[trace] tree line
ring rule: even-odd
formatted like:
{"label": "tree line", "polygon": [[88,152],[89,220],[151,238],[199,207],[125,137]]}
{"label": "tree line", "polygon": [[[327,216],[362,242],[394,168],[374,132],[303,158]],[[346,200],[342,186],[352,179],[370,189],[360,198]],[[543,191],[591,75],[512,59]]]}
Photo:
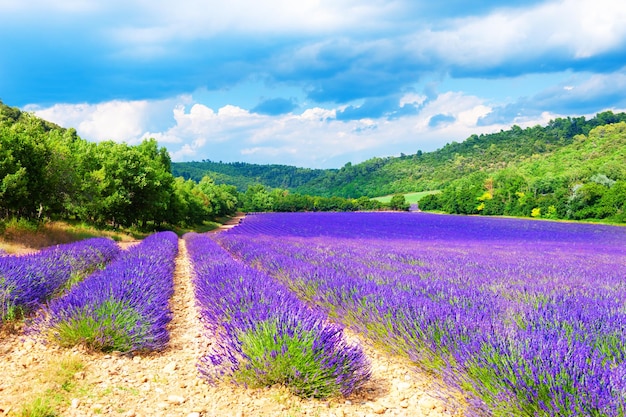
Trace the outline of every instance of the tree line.
{"label": "tree line", "polygon": [[171,161],[167,149],[159,147],[154,139],[145,140],[136,146],[108,141],[96,143],[80,139],[74,129],[65,129],[0,102],[0,218],[18,217],[32,219],[74,219],[94,224],[143,228],[169,225],[187,225],[200,224],[205,220],[234,213],[238,206],[238,194],[233,186],[216,185],[208,177],[198,183],[174,177],[171,172]]}
{"label": "tree line", "polygon": [[172,172],[175,176],[179,176],[199,182],[204,176],[209,175],[217,183],[235,185],[240,192],[245,192],[250,186],[261,185],[271,188],[286,189],[292,191],[326,174],[328,170],[301,168],[291,166],[275,164],[261,165],[239,162],[215,162],[208,159],[197,161],[172,163]]}
{"label": "tree line", "polygon": [[236,185],[218,184],[209,176],[205,175],[198,181],[172,175],[172,162],[166,149],[158,146],[155,139],[147,139],[136,145],[106,141],[95,143],[81,139],[74,129],[65,129],[30,114],[5,105],[0,100],[0,220],[14,217],[38,220],[77,220],[93,224],[130,227],[141,229],[181,226],[188,227],[221,217],[232,215],[241,209],[249,211],[279,211],[383,209],[388,207],[370,199],[350,200],[338,197],[328,198],[306,196],[292,193],[288,190],[252,185],[244,192],[238,191]]}

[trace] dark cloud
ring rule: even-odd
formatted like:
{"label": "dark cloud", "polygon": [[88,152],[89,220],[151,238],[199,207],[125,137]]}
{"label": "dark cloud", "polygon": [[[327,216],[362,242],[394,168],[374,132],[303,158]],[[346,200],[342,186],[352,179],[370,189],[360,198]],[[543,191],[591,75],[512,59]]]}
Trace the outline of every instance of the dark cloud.
{"label": "dark cloud", "polygon": [[296,101],[292,99],[278,98],[264,100],[260,103],[251,110],[252,112],[272,116],[284,114],[291,112],[298,107]]}

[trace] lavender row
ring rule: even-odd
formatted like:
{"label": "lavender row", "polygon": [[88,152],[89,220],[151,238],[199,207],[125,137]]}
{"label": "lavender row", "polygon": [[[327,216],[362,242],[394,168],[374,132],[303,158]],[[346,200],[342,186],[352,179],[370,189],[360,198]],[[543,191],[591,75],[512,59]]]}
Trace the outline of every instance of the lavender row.
{"label": "lavender row", "polygon": [[[590,415],[623,416],[626,387],[626,313],[622,305],[626,295],[626,234],[624,229],[505,219],[479,219],[469,218],[466,226],[455,216],[370,213],[366,215],[325,214],[249,216],[241,225],[221,236],[220,243],[248,263],[261,266],[266,272],[282,280],[308,302],[321,307],[347,325],[428,367],[440,370],[474,395],[475,411],[524,415]],[[354,231],[350,238],[347,224]]]}
{"label": "lavender row", "polygon": [[113,240],[105,238],[92,238],[69,244],[59,245],[47,248],[36,253],[22,256],[0,256],[0,322],[18,317],[31,311],[73,282],[77,281],[99,267],[102,267],[116,257],[121,250]]}
{"label": "lavender row", "polygon": [[197,299],[205,325],[211,337],[218,339],[211,352],[201,359],[199,369],[203,376],[211,381],[226,377],[248,386],[268,386],[279,383],[285,385],[296,394],[305,397],[323,398],[336,395],[347,395],[362,385],[370,377],[369,364],[359,346],[349,344],[344,337],[342,328],[329,322],[325,315],[314,309],[309,309],[289,290],[266,275],[235,260],[206,235],[189,234],[185,236],[194,272],[193,276]]}
{"label": "lavender row", "polygon": [[131,248],[118,259],[103,270],[95,273],[74,287],[63,297],[53,300],[34,324],[33,329],[39,332],[47,338],[63,346],[82,344],[91,349],[128,352],[133,351],[156,350],[164,348],[169,340],[169,336],[166,327],[171,319],[168,303],[173,291],[173,277],[178,246],[177,237],[173,232],[160,232],[147,237],[139,244]]}

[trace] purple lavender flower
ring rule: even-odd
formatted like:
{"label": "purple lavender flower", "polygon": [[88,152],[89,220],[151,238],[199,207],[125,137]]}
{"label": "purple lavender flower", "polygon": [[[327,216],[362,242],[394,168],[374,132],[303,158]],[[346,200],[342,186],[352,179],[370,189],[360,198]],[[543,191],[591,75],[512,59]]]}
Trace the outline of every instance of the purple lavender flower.
{"label": "purple lavender flower", "polygon": [[266,386],[283,383],[299,396],[322,398],[339,394],[346,395],[360,387],[370,376],[369,365],[360,347],[346,343],[342,328],[329,322],[319,310],[308,308],[289,290],[265,274],[236,261],[206,235],[188,234],[185,238],[194,270],[193,278],[196,289],[196,295],[205,325],[211,336],[217,339],[217,345],[200,361],[199,368],[202,375],[211,381],[224,376],[231,376],[236,382],[251,386]]}
{"label": "purple lavender flower", "polygon": [[173,275],[177,250],[177,236],[172,232],[160,232],[147,237],[138,245],[131,248],[105,269],[97,272],[71,289],[66,295],[51,302],[33,327],[53,341],[65,346],[84,344],[90,348],[106,351],[121,351],[154,350],[164,348],[170,338],[165,327],[172,317],[167,303],[173,291]]}
{"label": "purple lavender flower", "polygon": [[104,238],[93,238],[69,244],[59,245],[47,248],[36,253],[22,256],[0,256],[0,323],[4,320],[17,317],[34,310],[40,305],[72,282],[80,279],[97,268],[103,266],[116,257],[120,251],[118,246],[113,240]]}
{"label": "purple lavender flower", "polygon": [[238,227],[220,235],[217,241],[236,257],[284,283],[310,305],[319,308],[349,327],[430,369],[443,373],[449,382],[465,389],[476,412],[536,416],[623,416],[626,411],[626,381],[624,374],[626,351],[626,229],[620,227],[511,219],[404,213],[279,213],[248,216]]}

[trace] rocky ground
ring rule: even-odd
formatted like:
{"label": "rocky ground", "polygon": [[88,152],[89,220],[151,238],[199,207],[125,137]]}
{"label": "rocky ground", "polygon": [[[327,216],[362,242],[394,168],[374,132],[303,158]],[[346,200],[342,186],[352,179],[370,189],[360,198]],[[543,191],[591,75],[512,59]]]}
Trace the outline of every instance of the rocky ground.
{"label": "rocky ground", "polygon": [[438,417],[463,415],[441,399],[443,386],[430,376],[420,374],[410,362],[370,347],[364,347],[372,363],[373,377],[366,387],[349,397],[326,400],[304,400],[292,395],[285,388],[248,389],[227,383],[209,385],[199,378],[195,364],[211,342],[204,335],[195,306],[185,245],[181,239],[175,277],[175,292],[171,302],[173,319],[169,326],[171,340],[168,348],[162,352],[133,356],[88,352],[80,348],[67,349],[42,344],[26,335],[19,329],[4,332],[0,337],[0,415],[19,416],[25,404],[32,404],[35,398],[44,398],[64,410],[60,415],[72,417],[109,415],[130,417],[151,416],[311,416],[330,417],[359,416],[423,416]]}

